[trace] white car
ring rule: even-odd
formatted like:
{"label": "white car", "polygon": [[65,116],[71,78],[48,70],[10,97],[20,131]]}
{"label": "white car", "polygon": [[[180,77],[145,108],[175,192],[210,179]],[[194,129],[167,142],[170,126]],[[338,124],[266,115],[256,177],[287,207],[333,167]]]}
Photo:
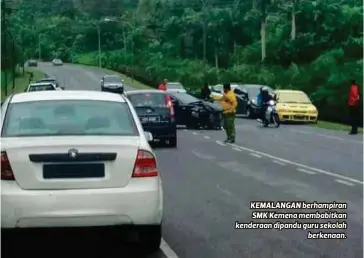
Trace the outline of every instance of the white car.
{"label": "white car", "polygon": [[125,225],[134,226],[138,233],[143,249],[152,252],[158,250],[161,242],[161,230],[163,206],[162,184],[157,165],[156,156],[148,142],[153,140],[150,132],[144,132],[137,115],[129,100],[122,95],[104,92],[90,91],[63,91],[57,92],[41,91],[16,94],[7,98],[2,107],[1,126],[1,228],[9,231],[16,228],[81,227]]}
{"label": "white car", "polygon": [[62,66],[63,65],[63,61],[59,59],[53,59],[52,61],[52,65],[55,66]]}
{"label": "white car", "polygon": [[187,92],[183,85],[179,82],[168,82],[167,85],[167,92],[178,92],[187,93]]}
{"label": "white car", "polygon": [[55,86],[57,85],[52,82],[37,82],[35,83],[30,83],[28,87],[26,88],[25,92],[43,91],[50,91],[61,90],[63,89]]}

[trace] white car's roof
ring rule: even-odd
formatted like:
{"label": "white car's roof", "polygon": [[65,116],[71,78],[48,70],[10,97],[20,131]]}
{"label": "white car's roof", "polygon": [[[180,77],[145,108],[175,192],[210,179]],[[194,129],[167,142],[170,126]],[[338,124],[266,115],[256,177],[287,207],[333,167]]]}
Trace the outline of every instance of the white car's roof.
{"label": "white car's roof", "polygon": [[97,91],[75,91],[66,90],[62,91],[43,91],[31,92],[21,93],[13,95],[12,100],[11,98],[11,103],[15,103],[35,101],[56,100],[95,100],[108,101],[121,102],[125,102],[125,99],[121,95],[113,93]]}

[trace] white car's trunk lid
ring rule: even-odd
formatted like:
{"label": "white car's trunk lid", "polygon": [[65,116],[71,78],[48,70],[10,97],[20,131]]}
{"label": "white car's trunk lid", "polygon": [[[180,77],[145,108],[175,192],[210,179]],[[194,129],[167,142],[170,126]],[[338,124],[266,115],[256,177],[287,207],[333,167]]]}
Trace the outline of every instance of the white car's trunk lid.
{"label": "white car's trunk lid", "polygon": [[[113,188],[126,186],[131,178],[135,162],[140,141],[139,137],[129,137],[109,136],[95,137],[91,136],[69,137],[50,137],[2,138],[2,151],[6,151],[17,183],[23,189],[74,189],[97,188]],[[76,156],[72,155],[70,150],[76,150]]]}

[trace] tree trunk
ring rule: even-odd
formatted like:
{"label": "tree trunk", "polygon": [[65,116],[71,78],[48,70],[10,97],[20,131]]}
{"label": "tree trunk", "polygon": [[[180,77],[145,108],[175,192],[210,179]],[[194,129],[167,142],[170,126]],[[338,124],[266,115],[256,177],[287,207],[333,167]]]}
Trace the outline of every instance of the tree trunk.
{"label": "tree trunk", "polygon": [[295,14],[296,8],[295,9],[296,1],[297,0],[292,0],[292,5],[293,3],[292,7],[291,16],[291,40],[294,40],[296,37],[296,18]]}
{"label": "tree trunk", "polygon": [[264,17],[261,21],[261,32],[260,30],[261,38],[261,62],[264,62],[266,57],[266,17]]}
{"label": "tree trunk", "polygon": [[217,70],[219,67],[219,58],[218,54],[217,47],[215,47],[215,56],[214,54],[215,58],[215,66]]}
{"label": "tree trunk", "polygon": [[256,0],[252,0],[252,9],[256,9]]}

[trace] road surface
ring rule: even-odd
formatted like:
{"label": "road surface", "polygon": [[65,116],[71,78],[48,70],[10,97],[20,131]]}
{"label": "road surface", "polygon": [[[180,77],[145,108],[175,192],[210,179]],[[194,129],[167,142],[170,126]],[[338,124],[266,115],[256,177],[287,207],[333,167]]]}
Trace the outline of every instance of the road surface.
{"label": "road surface", "polygon": [[[156,149],[164,187],[165,200],[163,237],[167,244],[163,248],[170,247],[173,251],[160,252],[160,257],[173,257],[173,253],[186,258],[206,257],[211,258],[229,257],[234,258],[249,257],[258,258],[275,257],[279,258],[362,257],[363,247],[363,135],[351,136],[344,132],[329,131],[307,126],[283,125],[279,128],[264,128],[255,121],[246,119],[236,119],[237,141],[235,145],[226,145],[221,142],[225,137],[223,131],[196,131],[178,130],[178,149]],[[235,222],[252,222],[250,205],[250,201],[269,201],[344,202],[348,204],[347,210],[340,212],[348,212],[346,239],[307,239],[308,231],[317,232],[326,230],[313,229],[309,230],[288,229],[280,231],[275,229],[235,229]],[[40,64],[39,69],[51,76],[56,77],[60,83],[66,83],[66,89],[100,90],[100,77],[106,72],[97,68],[72,65],[54,67],[49,64]],[[272,222],[278,221],[263,219],[253,221]],[[342,232],[337,229],[332,229],[328,232]]]}

